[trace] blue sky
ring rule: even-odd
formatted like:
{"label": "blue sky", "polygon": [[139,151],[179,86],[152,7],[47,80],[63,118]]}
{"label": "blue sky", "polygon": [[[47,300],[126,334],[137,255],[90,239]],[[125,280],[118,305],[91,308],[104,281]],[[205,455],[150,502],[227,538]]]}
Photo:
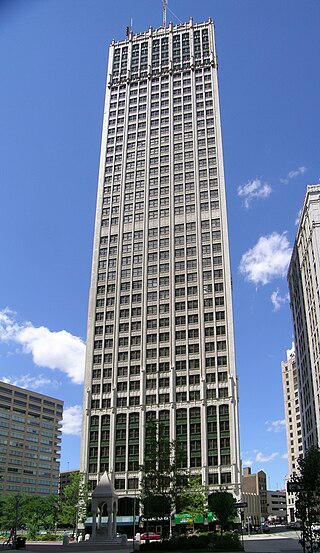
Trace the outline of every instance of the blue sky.
{"label": "blue sky", "polygon": [[[124,0],[117,2],[101,0],[3,0],[0,4],[0,154],[1,190],[0,213],[0,379],[63,399],[65,404],[61,465],[62,470],[79,467],[80,408],[82,401],[82,379],[95,204],[108,47],[112,39],[124,39],[126,26],[133,18],[133,31],[139,32],[162,24],[162,0]],[[251,465],[253,471],[264,469],[269,477],[269,488],[282,487],[287,468],[281,372],[281,364],[292,341],[292,327],[286,279],[286,271],[296,231],[296,223],[307,185],[319,182],[320,6],[318,0],[218,0],[214,1],[168,0],[167,20],[177,23],[193,16],[195,21],[205,21],[210,16],[215,20],[219,68],[219,79],[233,285],[237,369],[239,380],[241,449],[244,465]]]}

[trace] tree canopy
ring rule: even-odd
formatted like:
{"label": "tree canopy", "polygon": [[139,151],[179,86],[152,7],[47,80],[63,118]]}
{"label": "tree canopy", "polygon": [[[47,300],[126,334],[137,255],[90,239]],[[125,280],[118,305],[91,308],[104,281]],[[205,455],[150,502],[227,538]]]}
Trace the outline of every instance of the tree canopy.
{"label": "tree canopy", "polygon": [[145,465],[140,468],[143,474],[141,486],[141,502],[144,516],[149,517],[158,516],[156,517],[170,516],[175,509],[176,501],[182,487],[185,483],[186,477],[186,472],[179,468],[179,463],[180,451],[175,443],[169,441],[166,430],[167,426],[163,424],[150,420],[146,426]]}
{"label": "tree canopy", "polygon": [[234,497],[231,493],[224,491],[220,492],[215,492],[210,495],[208,499],[209,507],[211,511],[215,514],[220,524],[221,528],[221,535],[223,531],[227,526],[230,521],[233,521],[237,514]]}
{"label": "tree canopy", "polygon": [[178,512],[184,513],[188,513],[191,517],[194,525],[195,520],[201,516],[207,511],[208,505],[206,493],[205,489],[198,477],[190,475],[188,479],[186,486],[180,492],[178,499],[176,509],[177,507]]}
{"label": "tree canopy", "polygon": [[301,490],[297,493],[296,508],[296,515],[302,521],[303,527],[303,535],[301,541],[305,548],[313,552],[320,550],[320,534],[314,530],[313,524],[319,524],[320,520],[320,449],[311,445],[304,456],[299,457],[297,461],[299,469],[299,474],[294,476],[293,481],[297,482]]}
{"label": "tree canopy", "polygon": [[4,531],[17,526],[17,529],[24,528],[27,530],[27,534],[30,539],[35,537],[40,528],[48,532],[53,531],[57,520],[58,497],[54,495],[38,496],[40,495],[14,494],[2,495],[0,499],[0,526]]}
{"label": "tree canopy", "polygon": [[75,530],[78,523],[83,523],[87,515],[88,495],[88,486],[85,482],[83,473],[76,472],[71,475],[70,482],[63,488],[63,492],[60,498],[59,505],[59,522],[64,525],[73,527]]}

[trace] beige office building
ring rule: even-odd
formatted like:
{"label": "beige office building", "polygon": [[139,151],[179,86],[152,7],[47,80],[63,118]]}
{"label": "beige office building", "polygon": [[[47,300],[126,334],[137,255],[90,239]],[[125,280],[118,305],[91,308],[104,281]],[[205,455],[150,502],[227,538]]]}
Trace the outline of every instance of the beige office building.
{"label": "beige office building", "polygon": [[140,468],[144,463],[146,428],[148,421],[159,421],[162,435],[179,443],[184,453],[181,466],[200,476],[209,491],[227,487],[240,499],[238,400],[235,361],[227,218],[217,76],[217,61],[213,21],[194,23],[191,18],[186,24],[171,25],[134,34],[128,28],[128,38],[110,45],[101,151],[88,322],[81,471],[86,472],[93,489],[104,471],[108,472],[120,496],[134,496],[139,486]]}
{"label": "beige office building", "polygon": [[54,494],[58,494],[60,457],[61,427],[60,423],[62,419],[63,409],[63,401],[44,395],[26,390],[0,381],[0,493]]}
{"label": "beige office building", "polygon": [[[285,480],[289,481],[294,473],[298,472],[297,458],[303,454],[302,431],[301,424],[300,403],[299,396],[298,375],[294,345],[292,345],[292,349],[287,351],[287,360],[282,362],[282,378],[284,401],[284,406],[286,426],[286,432],[288,459],[288,472]],[[287,493],[287,504],[288,522],[295,522],[295,493]]]}
{"label": "beige office building", "polygon": [[243,471],[242,482],[242,497],[244,498],[246,494],[255,494],[259,496],[260,508],[261,522],[266,521],[268,516],[267,503],[267,482],[266,473],[261,470],[253,474],[250,467],[244,467]]}

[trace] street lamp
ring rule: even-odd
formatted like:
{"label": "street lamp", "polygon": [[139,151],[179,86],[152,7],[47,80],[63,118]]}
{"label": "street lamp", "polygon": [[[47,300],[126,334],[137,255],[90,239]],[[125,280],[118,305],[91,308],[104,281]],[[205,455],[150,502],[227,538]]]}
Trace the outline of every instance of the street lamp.
{"label": "street lamp", "polygon": [[170,512],[169,521],[169,538],[173,537],[172,536],[172,530],[175,526],[176,525],[175,518],[175,514],[174,510],[171,514]]}
{"label": "street lamp", "polygon": [[133,503],[133,552],[135,549],[135,545],[136,527],[136,494],[135,492]]}
{"label": "street lamp", "polygon": [[15,497],[15,523],[13,541],[13,548],[16,549],[17,539],[17,530],[19,518],[19,512],[20,500],[20,496],[18,493]]}
{"label": "street lamp", "polygon": [[76,513],[75,530],[74,535],[75,539],[77,540],[78,534],[79,514],[79,510],[81,506],[79,502],[75,505]]}

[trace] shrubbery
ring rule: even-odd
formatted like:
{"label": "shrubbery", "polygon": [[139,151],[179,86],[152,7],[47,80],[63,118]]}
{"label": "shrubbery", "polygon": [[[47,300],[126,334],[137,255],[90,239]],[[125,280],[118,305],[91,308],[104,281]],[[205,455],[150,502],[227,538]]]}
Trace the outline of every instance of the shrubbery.
{"label": "shrubbery", "polygon": [[154,542],[140,544],[140,551],[173,551],[190,550],[197,551],[195,550],[208,551],[234,551],[243,549],[238,535],[227,532],[222,535],[215,533],[208,533],[190,536],[190,537],[184,535],[178,536],[174,536],[170,539]]}
{"label": "shrubbery", "polygon": [[41,534],[32,539],[35,541],[52,541],[61,540],[61,536],[58,536],[54,534]]}

